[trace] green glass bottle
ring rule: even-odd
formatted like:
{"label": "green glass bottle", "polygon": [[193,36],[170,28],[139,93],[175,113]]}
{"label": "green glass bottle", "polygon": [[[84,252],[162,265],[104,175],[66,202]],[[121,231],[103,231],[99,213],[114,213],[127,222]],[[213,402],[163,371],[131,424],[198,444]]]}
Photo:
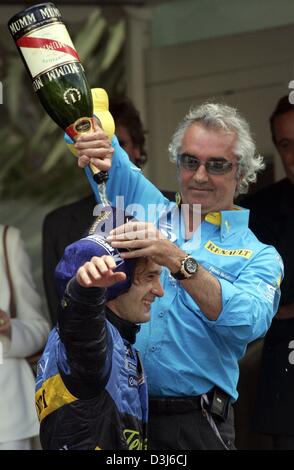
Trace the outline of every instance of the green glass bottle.
{"label": "green glass bottle", "polygon": [[92,125],[93,105],[91,92],[80,60],[61,17],[61,13],[52,2],[34,5],[22,11],[11,18],[8,23],[8,27],[32,80],[33,87],[47,113],[69,136],[75,140],[77,134],[90,130]]}

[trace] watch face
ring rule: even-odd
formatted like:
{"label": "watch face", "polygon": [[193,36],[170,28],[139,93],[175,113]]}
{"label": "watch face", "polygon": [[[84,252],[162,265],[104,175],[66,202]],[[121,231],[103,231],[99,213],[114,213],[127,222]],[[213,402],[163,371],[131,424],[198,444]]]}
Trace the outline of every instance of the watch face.
{"label": "watch face", "polygon": [[197,262],[194,258],[190,257],[186,259],[184,265],[184,269],[189,273],[187,274],[192,274],[196,273],[198,267],[198,263]]}

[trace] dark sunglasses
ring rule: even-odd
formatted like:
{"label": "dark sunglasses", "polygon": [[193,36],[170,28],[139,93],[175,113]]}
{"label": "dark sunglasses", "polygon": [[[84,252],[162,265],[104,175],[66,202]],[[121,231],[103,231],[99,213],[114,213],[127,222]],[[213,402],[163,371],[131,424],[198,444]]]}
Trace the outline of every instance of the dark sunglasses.
{"label": "dark sunglasses", "polygon": [[220,175],[228,173],[232,170],[233,164],[224,158],[220,157],[213,157],[209,159],[204,163],[203,163],[197,158],[188,154],[182,154],[177,156],[177,165],[189,171],[197,171],[202,163],[204,165],[207,173],[214,175]]}

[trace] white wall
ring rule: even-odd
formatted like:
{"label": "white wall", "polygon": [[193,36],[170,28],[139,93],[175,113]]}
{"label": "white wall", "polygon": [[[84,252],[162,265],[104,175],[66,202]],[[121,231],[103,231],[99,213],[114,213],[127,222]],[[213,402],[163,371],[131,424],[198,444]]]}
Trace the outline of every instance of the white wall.
{"label": "white wall", "polygon": [[177,186],[175,167],[168,162],[167,148],[172,134],[178,123],[184,116],[191,106],[195,106],[207,100],[220,101],[235,107],[248,119],[254,134],[257,145],[257,151],[274,163],[275,179],[280,179],[283,175],[282,167],[274,149],[271,139],[268,120],[279,98],[289,92],[288,84],[293,76],[293,54],[288,45],[294,43],[294,26],[281,27],[256,32],[169,46],[150,48],[146,53],[146,95],[149,138],[150,178],[160,188],[175,190]]}
{"label": "white wall", "polygon": [[179,0],[166,4],[160,5],[152,10],[152,46],[156,47],[195,41],[203,39],[211,38],[252,31],[256,31],[294,23],[294,0]]}

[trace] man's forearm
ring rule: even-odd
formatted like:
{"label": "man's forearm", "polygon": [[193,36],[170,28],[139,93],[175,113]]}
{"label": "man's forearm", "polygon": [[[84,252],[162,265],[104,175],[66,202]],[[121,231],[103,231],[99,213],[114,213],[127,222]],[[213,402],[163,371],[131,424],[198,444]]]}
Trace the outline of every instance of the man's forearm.
{"label": "man's forearm", "polygon": [[[162,238],[162,236],[151,224],[145,223],[135,222],[129,224],[133,231],[129,228],[130,232],[125,231],[126,225],[115,229],[109,238],[111,245],[116,248],[127,249],[130,251],[121,254],[124,259],[142,256],[150,257],[155,262],[160,265],[167,267],[171,273],[177,273],[181,268],[181,264],[187,253],[169,240]],[[222,293],[219,281],[203,267],[200,264],[197,273],[190,279],[179,281],[184,289],[188,292],[199,307],[209,320],[216,320],[221,312],[222,306]],[[135,232],[139,238],[134,240],[129,239]]]}
{"label": "man's forearm", "polygon": [[[202,312],[204,313],[209,320],[216,320],[221,312],[222,306],[222,296],[221,287],[219,281],[200,264],[199,264],[197,272],[192,278],[179,281],[184,289],[186,290],[197,304]],[[165,265],[174,273],[180,270],[182,258],[187,255],[184,251],[168,242],[168,245],[171,249],[167,256]],[[165,248],[164,253],[168,252]]]}
{"label": "man's forearm", "polygon": [[221,312],[222,306],[222,301],[221,288],[220,284],[216,278],[212,275],[204,268],[200,264],[199,266],[196,275],[190,279],[180,281],[183,287],[190,295],[197,304],[202,312],[204,313],[209,320],[216,320]]}

